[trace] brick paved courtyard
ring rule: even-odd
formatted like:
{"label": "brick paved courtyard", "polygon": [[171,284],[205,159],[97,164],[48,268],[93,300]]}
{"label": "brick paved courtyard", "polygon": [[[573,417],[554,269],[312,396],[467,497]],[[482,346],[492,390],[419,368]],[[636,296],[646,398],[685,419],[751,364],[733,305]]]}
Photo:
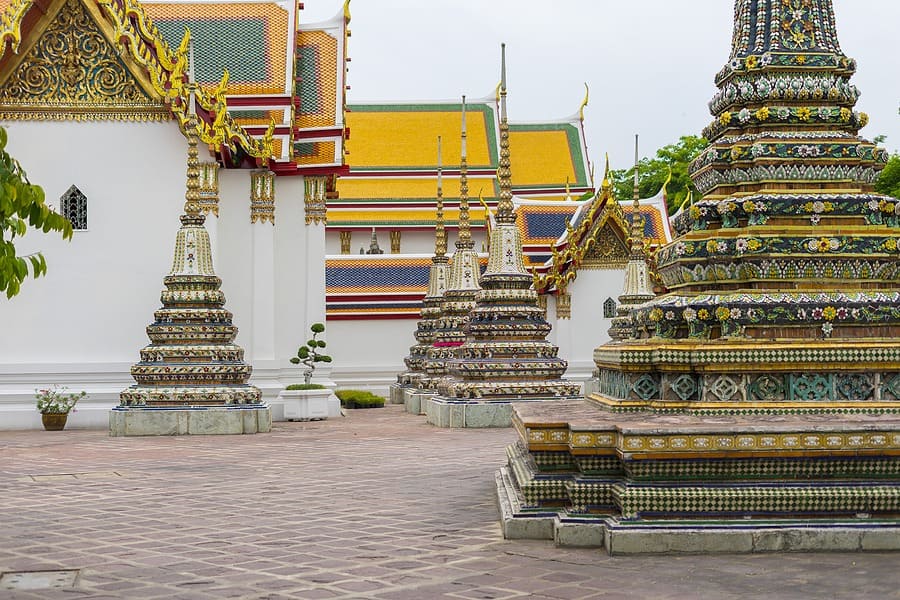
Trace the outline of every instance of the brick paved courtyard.
{"label": "brick paved courtyard", "polygon": [[[242,598],[478,599],[675,598],[900,598],[900,554],[827,554],[609,557],[599,549],[556,549],[550,541],[503,541],[493,497],[493,473],[504,462],[504,447],[516,438],[512,430],[439,430],[391,405],[385,409],[349,411],[347,418],[311,423],[278,423],[272,434],[240,437],[108,438],[105,431],[0,432],[0,573],[0,598],[136,598],[195,599]],[[80,569],[73,588],[9,591],[16,578],[8,572]]]}

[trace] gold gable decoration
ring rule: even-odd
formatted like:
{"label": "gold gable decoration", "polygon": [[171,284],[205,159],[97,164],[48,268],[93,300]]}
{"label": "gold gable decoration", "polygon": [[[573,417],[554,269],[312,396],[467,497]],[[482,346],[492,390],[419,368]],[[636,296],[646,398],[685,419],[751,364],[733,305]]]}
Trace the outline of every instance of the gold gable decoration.
{"label": "gold gable decoration", "polygon": [[581,267],[588,269],[624,269],[629,257],[629,249],[626,243],[616,233],[610,221],[606,221],[593,238],[588,241],[587,248]]}
{"label": "gold gable decoration", "polygon": [[65,0],[56,16],[15,67],[0,89],[0,119],[70,120],[168,120],[171,116],[162,101],[154,99],[147,94],[126,67],[115,48],[110,45],[91,16],[79,0]]}

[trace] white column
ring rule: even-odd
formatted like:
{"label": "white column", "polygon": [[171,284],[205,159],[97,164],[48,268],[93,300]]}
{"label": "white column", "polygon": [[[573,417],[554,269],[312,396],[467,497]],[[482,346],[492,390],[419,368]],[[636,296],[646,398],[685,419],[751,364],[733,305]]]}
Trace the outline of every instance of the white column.
{"label": "white column", "polygon": [[251,252],[252,278],[251,302],[252,308],[250,345],[253,359],[254,375],[254,384],[262,389],[266,400],[271,400],[280,387],[277,383],[277,371],[274,375],[276,383],[272,384],[273,373],[277,368],[275,352],[275,185],[274,173],[263,170],[251,172]]}
{"label": "white column", "polygon": [[[307,177],[304,182],[305,234],[304,254],[306,259],[305,286],[306,290],[305,321],[305,332],[309,334],[309,327],[316,322],[327,325],[324,337],[327,343],[329,339],[326,317],[325,257],[326,253],[325,226],[325,218],[326,182],[325,177]],[[315,382],[330,386],[334,385],[331,376],[331,363],[318,363],[315,373]]]}

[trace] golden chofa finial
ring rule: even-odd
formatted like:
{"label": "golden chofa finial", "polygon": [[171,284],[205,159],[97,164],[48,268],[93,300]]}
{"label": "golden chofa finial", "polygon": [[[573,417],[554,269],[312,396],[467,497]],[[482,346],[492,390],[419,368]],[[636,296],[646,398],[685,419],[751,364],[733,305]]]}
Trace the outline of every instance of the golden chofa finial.
{"label": "golden chofa finial", "polygon": [[589,97],[589,87],[587,83],[584,83],[585,89],[585,95],[583,100],[579,108],[579,118],[582,122],[584,119],[584,108],[588,105]]}
{"label": "golden chofa finial", "polygon": [[609,157],[607,152],[605,158],[605,167],[603,179],[601,185],[601,189],[608,189],[612,186],[609,178],[610,172]]}
{"label": "golden chofa finial", "polygon": [[350,3],[351,0],[346,0],[343,7],[343,12],[345,21],[348,22],[351,20]]}

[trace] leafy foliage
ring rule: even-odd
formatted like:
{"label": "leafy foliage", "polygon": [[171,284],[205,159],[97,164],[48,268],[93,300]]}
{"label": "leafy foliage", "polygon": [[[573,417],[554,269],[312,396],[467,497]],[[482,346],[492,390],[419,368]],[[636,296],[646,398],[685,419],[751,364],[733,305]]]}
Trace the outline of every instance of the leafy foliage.
{"label": "leafy foliage", "polygon": [[880,174],[875,186],[876,191],[900,199],[900,154],[895,153],[890,158],[885,167]]}
{"label": "leafy foliage", "polygon": [[[644,158],[639,161],[639,192],[641,198],[651,198],[659,192],[669,175],[671,168],[671,180],[667,186],[667,207],[670,215],[674,213],[691,192],[699,198],[699,195],[690,178],[687,167],[709,145],[706,139],[695,136],[682,136],[677,143],[668,145],[657,150],[655,158]],[[612,170],[610,176],[614,186],[616,199],[622,202],[633,199],[633,185],[634,167],[629,170]]]}
{"label": "leafy foliage", "polygon": [[38,277],[46,273],[47,267],[44,257],[40,252],[20,257],[16,255],[15,238],[24,236],[30,227],[47,233],[51,231],[61,232],[64,239],[71,239],[73,232],[72,225],[70,221],[47,206],[43,189],[30,183],[25,172],[19,163],[6,152],[7,134],[5,129],[0,126],[0,292],[5,292],[8,299],[19,293],[21,285],[29,274],[29,263],[32,277]]}
{"label": "leafy foliage", "polygon": [[320,384],[308,383],[302,384],[291,384],[284,388],[288,391],[309,390],[315,390],[326,389],[326,386]]}
{"label": "leafy foliage", "polygon": [[341,401],[341,405],[347,408],[368,408],[383,407],[385,403],[385,398],[374,394],[365,390],[339,390],[334,392]]}
{"label": "leafy foliage", "polygon": [[79,400],[86,396],[86,392],[74,393],[70,394],[66,393],[67,388],[55,385],[47,389],[35,390],[36,406],[39,412],[45,414],[56,414],[67,413],[71,411]]}
{"label": "leafy foliage", "polygon": [[293,364],[303,364],[307,367],[303,371],[305,383],[309,385],[317,363],[323,362],[328,363],[332,362],[332,357],[318,351],[327,347],[326,341],[317,339],[317,336],[325,331],[325,326],[320,323],[315,323],[309,328],[313,334],[312,338],[307,341],[305,345],[299,347],[296,357],[292,357],[289,361]]}

